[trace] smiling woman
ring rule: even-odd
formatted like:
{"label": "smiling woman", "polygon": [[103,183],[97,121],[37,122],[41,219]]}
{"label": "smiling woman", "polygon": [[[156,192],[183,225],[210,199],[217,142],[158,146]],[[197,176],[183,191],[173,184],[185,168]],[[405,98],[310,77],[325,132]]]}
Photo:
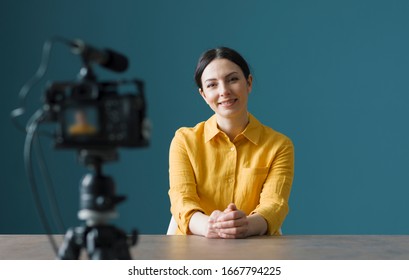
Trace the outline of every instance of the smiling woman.
{"label": "smiling woman", "polygon": [[171,212],[177,224],[176,234],[191,234],[200,235],[210,238],[243,238],[254,235],[279,235],[281,226],[288,212],[288,203],[294,172],[294,151],[292,142],[289,138],[262,124],[247,110],[248,97],[252,89],[252,77],[247,63],[238,52],[225,47],[208,50],[200,58],[194,75],[200,94],[215,114],[206,121],[198,124],[192,128],[180,128],[176,133],[170,146],[169,163]]}

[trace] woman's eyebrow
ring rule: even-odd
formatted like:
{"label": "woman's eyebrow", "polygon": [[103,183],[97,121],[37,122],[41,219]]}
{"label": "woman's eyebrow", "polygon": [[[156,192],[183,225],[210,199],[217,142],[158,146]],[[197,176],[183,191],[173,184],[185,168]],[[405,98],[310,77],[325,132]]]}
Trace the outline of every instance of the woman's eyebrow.
{"label": "woman's eyebrow", "polygon": [[235,71],[233,72],[232,72],[226,75],[225,77],[228,77],[234,74],[235,74],[239,73]]}
{"label": "woman's eyebrow", "polygon": [[[235,74],[239,73],[235,71],[232,72],[224,76],[226,77],[223,78],[226,78],[234,74]],[[208,78],[210,79],[206,79],[205,82],[217,80],[216,78]]]}

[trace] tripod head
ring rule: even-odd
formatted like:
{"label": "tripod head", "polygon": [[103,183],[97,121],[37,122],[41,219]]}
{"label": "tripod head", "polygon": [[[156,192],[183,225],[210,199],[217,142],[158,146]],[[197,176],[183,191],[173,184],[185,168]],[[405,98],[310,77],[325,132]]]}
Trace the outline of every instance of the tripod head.
{"label": "tripod head", "polygon": [[118,154],[116,149],[95,150],[89,150],[85,149],[79,151],[79,161],[94,172],[85,175],[82,179],[80,185],[80,209],[78,213],[79,220],[84,220],[88,226],[104,224],[109,220],[116,218],[118,216],[116,211],[115,206],[127,198],[124,196],[119,196],[115,194],[115,184],[112,178],[103,174],[102,171],[102,164],[108,161],[113,161],[118,159]]}

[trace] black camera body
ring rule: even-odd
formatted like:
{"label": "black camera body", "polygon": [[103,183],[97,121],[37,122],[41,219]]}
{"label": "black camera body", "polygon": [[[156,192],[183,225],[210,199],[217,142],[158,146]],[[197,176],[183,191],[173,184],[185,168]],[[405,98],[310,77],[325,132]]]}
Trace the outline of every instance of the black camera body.
{"label": "black camera body", "polygon": [[144,95],[144,84],[141,80],[99,82],[85,80],[77,82],[69,82],[53,83],[46,89],[44,105],[47,120],[58,123],[55,138],[55,147],[63,148],[91,149],[95,150],[120,147],[143,147],[149,144],[150,128],[145,114],[146,106]]}

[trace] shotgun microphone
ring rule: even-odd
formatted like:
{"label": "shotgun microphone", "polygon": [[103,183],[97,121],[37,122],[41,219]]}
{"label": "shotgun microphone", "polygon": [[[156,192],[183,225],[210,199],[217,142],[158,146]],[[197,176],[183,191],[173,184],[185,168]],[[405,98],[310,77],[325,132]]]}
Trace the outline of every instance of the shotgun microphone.
{"label": "shotgun microphone", "polygon": [[70,41],[71,50],[74,54],[81,55],[85,61],[89,61],[94,62],[98,64],[107,69],[117,72],[124,72],[128,67],[128,59],[123,55],[117,52],[110,49],[103,49],[101,50],[94,47],[85,43],[84,41],[79,39],[74,40]]}

